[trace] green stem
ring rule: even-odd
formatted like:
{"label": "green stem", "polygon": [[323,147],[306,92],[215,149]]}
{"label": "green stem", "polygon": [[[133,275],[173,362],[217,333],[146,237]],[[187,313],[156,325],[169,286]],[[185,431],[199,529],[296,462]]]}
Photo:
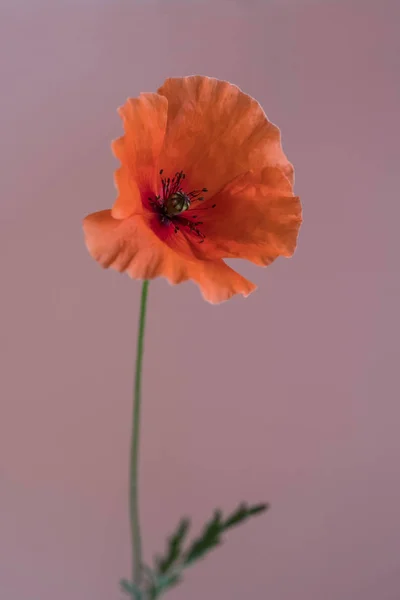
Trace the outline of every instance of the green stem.
{"label": "green stem", "polygon": [[132,555],[132,572],[133,582],[140,587],[141,579],[141,575],[142,553],[139,514],[138,483],[139,449],[140,419],[142,366],[143,360],[145,323],[149,281],[145,280],[142,287],[137,344],[136,365],[134,391],[134,399],[130,464],[130,519],[131,525]]}

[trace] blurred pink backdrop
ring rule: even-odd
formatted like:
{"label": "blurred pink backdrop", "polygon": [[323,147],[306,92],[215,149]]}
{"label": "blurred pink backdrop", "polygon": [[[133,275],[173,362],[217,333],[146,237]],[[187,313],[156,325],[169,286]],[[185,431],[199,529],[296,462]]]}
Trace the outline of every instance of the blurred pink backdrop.
{"label": "blurred pink backdrop", "polygon": [[273,600],[392,600],[400,599],[399,360],[399,103],[399,1],[271,2],[264,0],[194,2],[114,0],[2,1],[0,9],[1,129],[1,256],[0,587],[3,600],[109,600],[121,597],[116,583],[129,573],[127,486],[133,362],[140,286],[123,275],[102,271],[85,252],[80,222],[86,213],[109,207],[115,197],[110,140],[121,134],[121,124],[115,110],[128,96],[157,89],[166,77],[201,73],[232,81],[261,102],[270,118],[282,128],[284,148],[296,168],[296,191],[303,199],[305,220],[297,253],[291,261],[282,259],[265,270],[243,263],[238,269],[260,286],[254,295],[216,307],[204,303],[193,283],[171,288],[162,279],[151,284],[145,363],[141,477],[141,509],[146,556],[149,560],[182,515],[191,514],[198,528],[217,504],[228,511],[241,500],[272,502],[271,512],[228,536],[224,546],[188,573],[184,584],[169,594],[171,600],[266,598]]}

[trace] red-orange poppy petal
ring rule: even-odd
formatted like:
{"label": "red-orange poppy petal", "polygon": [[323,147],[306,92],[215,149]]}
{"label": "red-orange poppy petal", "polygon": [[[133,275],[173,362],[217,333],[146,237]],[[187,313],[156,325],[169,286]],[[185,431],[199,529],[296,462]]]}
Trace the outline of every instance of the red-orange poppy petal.
{"label": "red-orange poppy petal", "polygon": [[113,217],[119,219],[123,219],[133,214],[141,214],[143,211],[143,206],[141,192],[136,179],[132,176],[130,168],[127,163],[123,163],[115,172],[114,177],[114,182],[118,192],[118,196],[114,203],[112,210]]}
{"label": "red-orange poppy petal", "polygon": [[268,265],[279,256],[291,257],[294,253],[302,220],[302,212],[300,199],[293,195],[291,184],[283,173],[277,167],[267,167],[260,173],[249,173],[228,185],[214,197],[215,208],[202,212],[203,227],[208,243],[202,245],[207,255],[220,256],[227,258],[243,258],[260,265]]}
{"label": "red-orange poppy petal", "polygon": [[143,210],[142,201],[142,193],[155,194],[159,184],[159,171],[158,162],[166,131],[168,100],[162,96],[152,93],[145,93],[136,98],[130,98],[118,111],[123,121],[125,135],[114,141],[112,145],[115,156],[121,161],[122,167],[117,173],[115,181],[119,194],[112,209],[112,216],[119,219],[126,218]]}
{"label": "red-orange poppy petal", "polygon": [[257,287],[234,271],[221,260],[188,260],[187,257],[176,252],[153,233],[143,217],[136,215],[124,220],[114,219],[109,209],[88,215],[83,222],[86,244],[90,254],[96,260],[105,268],[110,267],[120,272],[126,272],[132,277],[138,279],[152,279],[159,276],[165,277],[171,284],[177,284],[189,279],[195,281],[200,288],[204,298],[212,303],[221,303],[236,294],[248,295]]}
{"label": "red-orange poppy petal", "polygon": [[266,166],[278,166],[290,180],[293,174],[293,169],[282,149],[279,129],[269,121],[258,102],[243,92],[236,86],[224,81],[202,76],[168,79],[157,92],[168,99],[168,119],[164,145],[160,159],[160,164],[168,173],[183,169],[192,188],[207,187],[211,196],[236,177],[251,170],[260,170]]}
{"label": "red-orange poppy petal", "polygon": [[113,218],[110,209],[88,215],[83,222],[86,245],[93,258],[99,262],[102,267],[107,268],[111,267],[120,272],[126,272],[132,277],[139,279],[151,279],[165,274],[172,283],[178,283],[188,278],[182,265],[177,261],[170,261],[168,255],[168,247],[157,238],[139,214],[123,220]]}
{"label": "red-orange poppy petal", "polygon": [[213,304],[217,304],[226,301],[238,293],[246,297],[258,287],[242,276],[227,265],[222,259],[211,261],[198,261],[192,265],[197,267],[192,268],[190,274],[190,278],[198,284],[202,293],[204,299]]}

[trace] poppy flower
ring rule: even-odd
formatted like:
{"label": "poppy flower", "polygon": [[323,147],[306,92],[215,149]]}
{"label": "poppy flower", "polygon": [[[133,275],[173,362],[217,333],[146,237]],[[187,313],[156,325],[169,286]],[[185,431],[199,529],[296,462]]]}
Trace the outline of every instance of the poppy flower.
{"label": "poppy flower", "polygon": [[225,301],[235,294],[249,295],[256,286],[227,265],[223,259],[242,258],[262,266],[268,265],[279,256],[290,257],[295,250],[301,219],[300,199],[293,194],[293,169],[282,149],[279,129],[269,121],[259,103],[230,83],[202,76],[167,79],[157,93],[143,93],[137,98],[131,98],[118,110],[124,125],[124,135],[113,142],[112,149],[121,164],[114,175],[118,195],[112,208],[91,214],[84,219],[85,242],[90,253],[104,268],[111,267],[138,279],[151,279],[163,275],[172,285],[191,279],[197,283],[205,299],[212,303]]}

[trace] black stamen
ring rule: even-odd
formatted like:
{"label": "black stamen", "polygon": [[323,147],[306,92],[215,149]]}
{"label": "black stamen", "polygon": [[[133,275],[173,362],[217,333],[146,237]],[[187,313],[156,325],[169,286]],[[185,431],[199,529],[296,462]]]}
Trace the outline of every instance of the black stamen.
{"label": "black stamen", "polygon": [[[162,193],[152,198],[148,198],[150,205],[158,216],[161,224],[168,226],[171,225],[176,235],[180,231],[192,234],[196,236],[200,243],[203,243],[206,236],[202,232],[198,227],[204,224],[202,221],[196,221],[198,211],[207,210],[216,206],[201,208],[194,208],[190,205],[197,201],[201,202],[205,198],[201,194],[207,192],[207,188],[198,189],[187,192],[182,189],[182,183],[186,176],[183,171],[177,171],[172,178],[170,177],[161,177]],[[170,213],[169,201],[174,194],[178,194],[184,198],[186,197],[186,204],[187,208],[181,211],[186,215]],[[160,169],[159,174],[163,175],[165,169]],[[195,211],[196,215],[187,214]]]}

